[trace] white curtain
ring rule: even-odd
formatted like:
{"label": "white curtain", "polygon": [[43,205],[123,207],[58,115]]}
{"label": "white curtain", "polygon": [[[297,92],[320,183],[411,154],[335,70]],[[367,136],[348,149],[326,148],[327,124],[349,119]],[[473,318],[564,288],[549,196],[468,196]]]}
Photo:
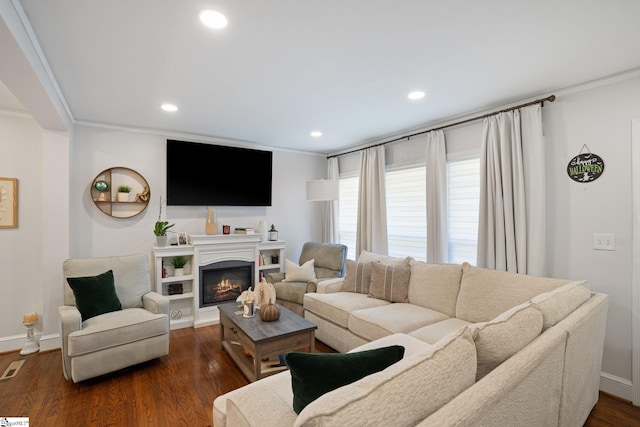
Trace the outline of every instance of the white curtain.
{"label": "white curtain", "polygon": [[359,184],[356,250],[356,259],[363,250],[388,255],[385,180],[385,149],[383,145],[361,151],[361,163]]}
{"label": "white curtain", "polygon": [[444,263],[448,261],[447,215],[447,194],[446,171],[446,155],[445,136],[443,130],[427,132],[426,157],[426,181],[427,233],[427,263]]}
{"label": "white curtain", "polygon": [[[328,201],[323,203],[324,214],[323,217],[323,241],[326,243],[339,243],[339,211],[338,200],[333,201]],[[327,175],[328,179],[338,181],[339,179],[339,172],[338,157],[333,157],[328,160],[328,171]]]}
{"label": "white curtain", "polygon": [[541,106],[536,105],[496,115],[484,119],[480,185],[480,207],[478,245],[478,266],[499,270],[534,275],[544,275],[545,217],[545,173],[544,142],[542,131]]}

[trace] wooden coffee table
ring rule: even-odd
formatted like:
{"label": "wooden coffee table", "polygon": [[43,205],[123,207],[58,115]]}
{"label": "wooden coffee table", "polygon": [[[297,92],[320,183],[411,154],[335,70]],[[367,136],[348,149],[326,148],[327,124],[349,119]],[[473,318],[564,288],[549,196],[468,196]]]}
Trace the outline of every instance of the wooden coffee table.
{"label": "wooden coffee table", "polygon": [[[292,351],[315,352],[315,330],[317,326],[280,305],[281,314],[278,320],[271,322],[265,322],[260,319],[258,310],[253,318],[243,318],[242,309],[235,302],[218,305],[220,313],[220,334],[222,346],[247,378],[252,382],[286,369],[286,366],[263,368],[262,360]],[[243,348],[251,355],[247,357],[243,352]]]}

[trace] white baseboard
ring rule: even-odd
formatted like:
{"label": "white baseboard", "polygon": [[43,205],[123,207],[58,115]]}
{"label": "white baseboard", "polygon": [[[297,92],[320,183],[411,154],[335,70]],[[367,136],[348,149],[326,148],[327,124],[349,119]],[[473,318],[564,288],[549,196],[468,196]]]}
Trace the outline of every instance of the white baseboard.
{"label": "white baseboard", "polygon": [[194,323],[194,328],[199,328],[207,326],[215,325],[220,323],[219,317],[215,318],[201,319],[195,322]]}
{"label": "white baseboard", "polygon": [[9,352],[17,350],[21,350],[26,338],[25,333],[20,335],[10,336],[4,337],[0,337],[0,352]]}
{"label": "white baseboard", "polygon": [[600,390],[616,396],[625,400],[632,401],[633,399],[633,385],[631,381],[614,375],[603,372],[601,372],[600,381]]}
{"label": "white baseboard", "polygon": [[[23,334],[21,335],[10,336],[4,337],[0,337],[0,352],[8,352],[21,350],[27,337]],[[40,351],[57,349],[61,347],[61,342],[59,334],[44,335],[40,336]],[[38,337],[37,333],[35,337]]]}

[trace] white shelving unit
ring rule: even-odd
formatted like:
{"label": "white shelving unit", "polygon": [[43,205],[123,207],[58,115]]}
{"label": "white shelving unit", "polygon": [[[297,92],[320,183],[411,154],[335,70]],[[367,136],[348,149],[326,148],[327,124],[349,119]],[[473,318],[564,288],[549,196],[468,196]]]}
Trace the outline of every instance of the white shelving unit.
{"label": "white shelving unit", "polygon": [[[170,328],[175,329],[197,326],[198,322],[202,323],[203,312],[211,308],[199,309],[198,290],[193,288],[199,283],[196,252],[194,246],[190,245],[179,246],[153,247],[153,253],[155,264],[155,275],[156,291],[170,299]],[[280,271],[284,272],[284,256],[286,241],[267,241],[265,242],[257,242],[257,250],[253,250],[255,255],[250,255],[254,260],[258,272],[257,279],[263,274]],[[177,256],[182,256],[188,259],[184,269],[184,274],[180,276],[175,276],[171,260]],[[231,252],[236,239],[228,238]],[[175,294],[173,288],[180,284],[181,292]],[[272,261],[274,256],[278,258],[277,263]],[[163,266],[167,276],[163,278]],[[222,237],[222,241],[226,240]]]}
{"label": "white shelving unit", "polygon": [[[170,301],[170,325],[171,329],[177,329],[187,327],[192,327],[194,324],[194,272],[193,259],[194,251],[191,245],[181,246],[154,247],[153,252],[155,260],[155,270],[156,292],[166,296]],[[170,260],[177,256],[182,256],[188,259],[184,269],[184,274],[180,276],[175,276],[173,267]],[[163,277],[163,267],[166,272],[166,277]]]}
{"label": "white shelving unit", "polygon": [[[287,242],[279,240],[280,241],[267,241],[259,243],[259,247],[260,259],[258,263],[258,269],[261,274],[260,277],[264,274],[272,272],[285,272],[284,253]],[[275,255],[278,259],[275,264],[273,259]]]}

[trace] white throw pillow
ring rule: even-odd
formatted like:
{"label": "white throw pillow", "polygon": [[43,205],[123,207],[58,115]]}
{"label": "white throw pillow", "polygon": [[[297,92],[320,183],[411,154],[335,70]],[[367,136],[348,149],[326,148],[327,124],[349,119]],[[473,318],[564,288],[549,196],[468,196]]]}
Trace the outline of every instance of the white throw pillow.
{"label": "white throw pillow", "polygon": [[316,277],[314,267],[314,259],[309,260],[301,266],[298,266],[298,264],[285,258],[285,265],[286,277],[282,280],[285,282],[305,282],[312,281],[316,280]]}

